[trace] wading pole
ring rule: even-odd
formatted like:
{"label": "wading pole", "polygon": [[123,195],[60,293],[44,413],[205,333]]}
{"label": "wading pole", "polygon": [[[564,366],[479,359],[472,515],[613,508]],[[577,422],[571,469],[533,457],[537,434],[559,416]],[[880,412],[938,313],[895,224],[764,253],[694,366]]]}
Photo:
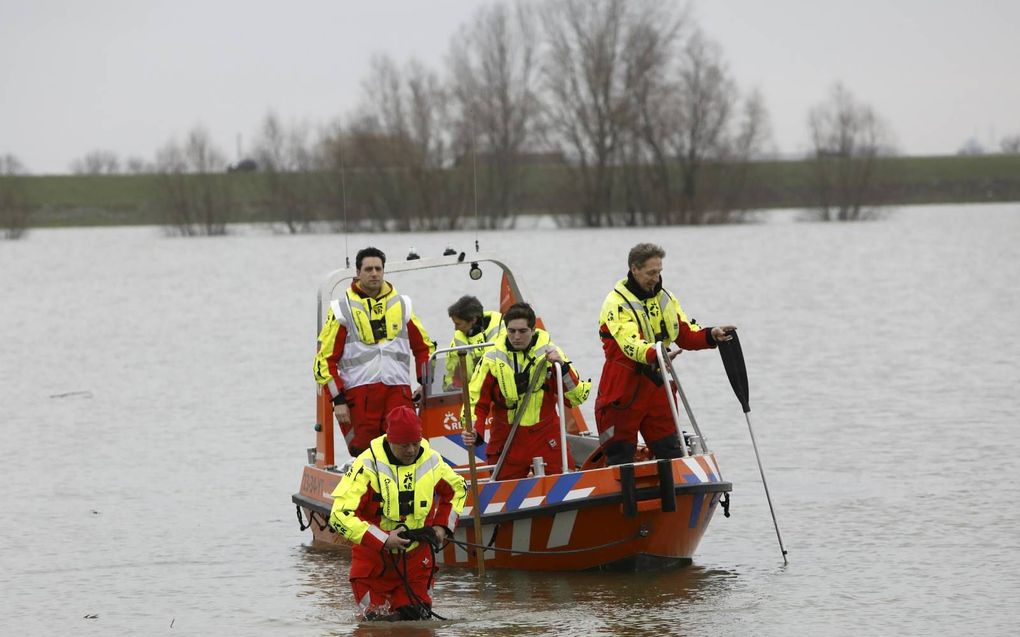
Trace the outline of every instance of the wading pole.
{"label": "wading pole", "polygon": [[[468,454],[469,474],[472,499],[472,516],[474,528],[475,552],[478,574],[481,578],[485,575],[484,552],[482,536],[481,512],[476,464],[475,447],[473,443],[467,447]],[[466,361],[467,352],[459,352],[458,368],[461,378],[463,402],[463,410],[462,417],[464,430],[469,433],[473,433],[473,416],[470,395]]]}
{"label": "wading pole", "polygon": [[718,347],[728,378],[736,396],[740,402],[747,422],[753,447],[779,544],[783,556],[784,564],[788,564],[787,551],[784,546],[776,519],[753,429],[749,417],[749,395],[746,368],[737,334],[735,330],[728,333],[732,338],[727,341],[719,341]]}

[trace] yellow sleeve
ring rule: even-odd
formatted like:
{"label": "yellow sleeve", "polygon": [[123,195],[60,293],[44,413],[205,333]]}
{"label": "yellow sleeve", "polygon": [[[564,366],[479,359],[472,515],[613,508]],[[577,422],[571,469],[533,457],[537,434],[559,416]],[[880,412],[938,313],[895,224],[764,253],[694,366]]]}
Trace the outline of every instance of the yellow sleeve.
{"label": "yellow sleeve", "polygon": [[369,490],[370,481],[373,475],[365,465],[361,456],[353,463],[332,493],[334,499],[328,525],[352,543],[381,550],[389,534],[377,526],[359,517],[358,513],[362,499]]}
{"label": "yellow sleeve", "polygon": [[342,348],[337,352],[336,342],[340,325],[330,308],[328,312],[326,321],[318,336],[319,347],[313,365],[313,373],[316,380],[320,385],[326,385],[333,381],[334,385],[329,388],[333,396],[337,395],[333,390],[342,385],[338,375],[331,374],[329,363],[333,363],[332,367],[336,370],[336,361],[342,354]]}
{"label": "yellow sleeve", "polygon": [[[459,364],[459,356],[454,352],[447,352],[445,356],[445,360],[444,389],[448,390],[453,388],[454,381]],[[454,336],[450,343],[449,347],[454,347],[466,344],[465,342],[459,341],[458,337],[459,331],[455,331]]]}
{"label": "yellow sleeve", "polygon": [[[592,385],[590,380],[582,381],[572,363],[563,379],[564,398],[568,401],[570,405],[576,407],[584,403],[588,398],[591,391]],[[563,362],[570,363],[564,352],[557,345],[556,348]]]}

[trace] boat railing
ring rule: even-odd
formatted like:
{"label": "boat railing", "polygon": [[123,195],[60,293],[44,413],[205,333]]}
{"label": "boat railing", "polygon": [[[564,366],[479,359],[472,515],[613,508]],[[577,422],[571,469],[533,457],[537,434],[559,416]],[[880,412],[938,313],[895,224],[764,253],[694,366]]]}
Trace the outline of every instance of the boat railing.
{"label": "boat railing", "polygon": [[[684,407],[694,431],[698,438],[702,451],[707,452],[708,448],[707,443],[698,425],[672,363],[662,342],[656,342],[655,349],[658,363],[663,379],[663,387],[667,395],[667,399],[677,431],[683,457],[689,457],[688,449],[681,423],[675,398],[668,379],[671,378]],[[669,378],[665,375],[668,370]]]}
{"label": "boat railing", "polygon": [[[436,349],[429,357],[423,375],[423,399],[427,400],[431,396],[448,393],[441,387],[440,391],[435,391],[434,384],[436,377],[436,363],[440,355],[454,352],[459,353],[463,352],[465,355],[472,350],[492,347],[496,344],[492,342],[483,342],[485,343],[468,344]],[[461,382],[466,384],[470,382],[470,379],[461,379]],[[460,393],[460,388],[455,388],[456,392]],[[444,381],[446,371],[444,366]]]}
{"label": "boat railing", "polygon": [[567,462],[566,423],[566,415],[565,408],[564,391],[562,375],[562,363],[556,360],[553,365],[556,379],[557,393],[557,402],[559,417],[559,427],[561,456],[562,460],[561,465],[563,472],[568,472],[570,468]]}

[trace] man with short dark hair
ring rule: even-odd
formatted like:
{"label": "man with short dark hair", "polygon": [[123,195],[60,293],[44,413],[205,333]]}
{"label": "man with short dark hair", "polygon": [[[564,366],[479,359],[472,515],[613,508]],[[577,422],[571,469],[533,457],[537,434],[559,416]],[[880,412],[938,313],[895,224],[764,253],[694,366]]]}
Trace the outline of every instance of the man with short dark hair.
{"label": "man with short dark hair", "polygon": [[[502,315],[495,311],[484,311],[481,303],[475,296],[465,295],[448,307],[448,314],[455,328],[450,347],[479,344],[489,342],[496,342],[503,332]],[[459,355],[452,353],[446,357],[446,368],[445,385],[449,388],[461,386],[459,380]],[[467,377],[471,378],[477,365],[485,353],[485,349],[477,348],[468,351],[466,355]]]}
{"label": "man with short dark hair", "polygon": [[663,378],[657,363],[656,343],[675,344],[681,349],[668,353],[671,359],[683,350],[714,348],[717,342],[731,340],[728,332],[737,329],[732,325],[703,328],[687,317],[675,296],[662,287],[661,275],[664,250],[656,244],[642,243],[633,247],[628,256],[629,271],[626,278],[619,281],[605,299],[599,321],[605,360],[595,406],[595,415],[601,443],[605,446],[606,462],[611,465],[628,463],[634,460],[639,430],[653,454],[659,458],[682,457],[682,448],[663,385]]}
{"label": "man with short dark hair", "polygon": [[314,372],[316,380],[328,390],[334,406],[334,412],[351,456],[355,457],[367,448],[371,440],[384,433],[384,415],[398,406],[413,406],[409,372],[412,356],[419,383],[424,366],[435,347],[413,310],[410,298],[399,294],[384,278],[385,254],[377,248],[369,247],[358,251],[356,258],[356,276],[344,296],[331,302],[326,321],[318,337],[320,346],[315,359]]}
{"label": "man with short dark hair", "polygon": [[423,440],[420,419],[409,407],[398,407],[387,414],[387,433],[371,441],[369,448],[359,455],[334,490],[329,525],[353,544],[350,574],[352,589],[363,620],[408,620],[427,619],[432,616],[432,600],[430,593],[436,572],[435,551],[454,531],[466,497],[464,480]]}
{"label": "man with short dark hair", "polygon": [[[591,388],[591,381],[582,381],[563,352],[553,343],[545,330],[536,329],[536,315],[528,303],[518,303],[511,306],[503,316],[507,336],[497,341],[496,346],[487,350],[470,384],[470,395],[476,421],[473,432],[461,433],[465,444],[474,445],[485,432],[487,416],[493,417],[486,449],[487,460],[491,465],[497,462],[507,441],[511,426],[519,410],[523,408],[518,427],[499,474],[494,479],[514,479],[527,477],[534,457],[542,457],[547,474],[563,473],[571,467],[563,467],[559,423],[556,412],[557,386],[552,363],[561,362],[565,405],[578,406],[587,399]],[[532,378],[536,379],[535,390],[525,407],[523,403]]]}

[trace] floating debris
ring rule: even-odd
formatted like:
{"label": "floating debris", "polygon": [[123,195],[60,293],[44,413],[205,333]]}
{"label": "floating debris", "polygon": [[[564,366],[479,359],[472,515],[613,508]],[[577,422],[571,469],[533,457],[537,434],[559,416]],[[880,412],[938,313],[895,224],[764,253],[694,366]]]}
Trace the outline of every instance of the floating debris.
{"label": "floating debris", "polygon": [[59,399],[72,397],[91,398],[93,397],[93,393],[88,390],[82,390],[76,391],[67,392],[56,394],[52,394],[48,397],[53,398],[57,398]]}

